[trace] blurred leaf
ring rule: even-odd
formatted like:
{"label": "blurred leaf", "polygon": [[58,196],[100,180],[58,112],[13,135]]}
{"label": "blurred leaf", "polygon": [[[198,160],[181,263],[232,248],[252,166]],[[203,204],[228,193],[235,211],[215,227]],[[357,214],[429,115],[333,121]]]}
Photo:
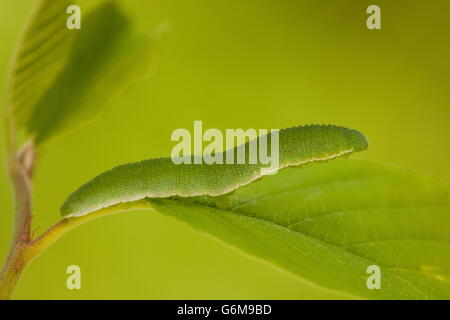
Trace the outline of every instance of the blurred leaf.
{"label": "blurred leaf", "polygon": [[[219,153],[218,157],[222,159],[223,164],[196,164],[191,160],[191,164],[174,164],[171,158],[152,159],[136,163],[132,163],[117,167],[100,175],[80,188],[70,196],[61,208],[62,216],[83,216],[100,209],[120,203],[140,200],[146,197],[166,197],[177,196],[188,197],[204,195],[218,196],[226,194],[263,176],[271,164],[262,164],[259,157],[258,164],[249,164],[250,150],[249,144],[256,142],[259,151],[263,150],[261,142],[267,140],[267,149],[270,155],[272,139],[272,132],[233,149],[234,163],[240,148],[244,146],[246,160],[244,164],[226,164],[226,153]],[[279,158],[279,168],[303,165],[310,162],[328,160],[367,149],[367,142],[364,136],[358,131],[336,126],[331,126],[311,125],[313,126],[301,126],[277,131]]]}
{"label": "blurred leaf", "polygon": [[34,109],[68,61],[73,41],[75,37],[75,32],[70,32],[66,27],[66,9],[70,4],[70,0],[38,0],[20,41],[15,53],[12,65],[7,95],[7,105],[19,126],[25,125],[29,120]]}
{"label": "blurred leaf", "polygon": [[[34,20],[45,20],[43,16],[48,15],[48,11],[56,12],[47,30],[43,31],[44,35],[57,33],[64,41],[54,43],[37,33],[40,29],[30,28],[22,44],[20,51],[29,52],[34,57],[25,59],[20,54],[16,60],[9,102],[19,125],[25,125],[28,132],[34,136],[38,144],[58,134],[75,129],[87,121],[91,120],[112,97],[132,82],[140,79],[146,75],[151,64],[152,53],[149,37],[136,35],[132,32],[128,18],[124,16],[114,2],[106,2],[92,12],[82,18],[82,30],[68,30],[65,25],[65,20],[68,16],[65,12],[67,2],[43,1],[46,10],[39,11]],[[42,56],[35,50],[28,50],[30,39],[41,38],[40,44],[46,54]],[[19,76],[22,69],[29,70],[33,77],[29,81],[31,87],[26,86],[27,82],[23,82]],[[40,69],[43,73],[34,73],[33,69]],[[33,83],[43,84],[34,88]],[[49,71],[52,77],[46,77]],[[39,23],[33,20],[32,25]],[[51,66],[46,64],[49,59]],[[54,55],[57,61],[53,62]],[[33,96],[31,100],[26,97]]]}

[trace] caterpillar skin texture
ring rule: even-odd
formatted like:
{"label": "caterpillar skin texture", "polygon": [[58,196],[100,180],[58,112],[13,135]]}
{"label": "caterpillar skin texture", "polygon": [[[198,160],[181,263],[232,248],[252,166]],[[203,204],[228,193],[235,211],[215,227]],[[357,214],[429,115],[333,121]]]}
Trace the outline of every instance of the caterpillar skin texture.
{"label": "caterpillar skin texture", "polygon": [[[125,202],[137,201],[146,198],[163,198],[175,196],[184,197],[189,197],[206,195],[215,196],[226,194],[242,186],[249,184],[263,176],[261,169],[269,166],[261,164],[174,164],[171,158],[158,158],[119,166],[101,174],[82,186],[78,190],[71,194],[61,208],[61,215],[67,217],[78,217],[114,205]],[[366,138],[358,131],[342,127],[329,125],[309,125],[279,130],[279,169],[291,166],[298,166],[311,162],[328,160],[367,149],[368,145]],[[270,150],[270,132],[267,138],[268,150]],[[249,151],[247,141],[245,151],[247,160]]]}

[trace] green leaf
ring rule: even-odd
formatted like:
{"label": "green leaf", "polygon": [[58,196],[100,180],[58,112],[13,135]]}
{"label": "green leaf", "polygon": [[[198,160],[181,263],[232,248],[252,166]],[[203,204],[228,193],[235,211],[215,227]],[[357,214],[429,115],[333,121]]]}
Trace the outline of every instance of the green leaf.
{"label": "green leaf", "polygon": [[[212,197],[202,197],[189,201],[185,199],[147,199],[149,206],[161,212],[185,222],[196,229],[203,231],[247,253],[288,271],[292,274],[326,288],[342,291],[363,298],[392,299],[450,299],[450,189],[434,179],[404,170],[370,162],[349,160],[337,160],[331,162],[313,165],[301,169],[291,168],[235,191],[229,198],[229,207],[217,206]],[[378,265],[381,270],[381,289],[368,290],[366,283],[369,276],[366,272],[369,265]]]}
{"label": "green leaf", "polygon": [[[219,154],[224,164],[192,164],[175,164],[171,158],[152,159],[140,162],[123,165],[115,168],[102,174],[83,186],[71,195],[63,205],[61,209],[62,215],[67,217],[82,216],[101,209],[125,202],[136,201],[147,197],[158,198],[164,198],[173,196],[190,197],[204,195],[219,196],[231,192],[260,178],[265,174],[264,169],[268,166],[261,163],[249,164],[250,150],[249,145],[256,141],[260,150],[262,150],[260,142],[266,137],[267,149],[271,151],[272,133],[251,141],[244,145],[246,164],[225,164],[226,153]],[[336,126],[326,126],[314,125],[280,130],[277,134],[279,138],[279,168],[302,165],[311,162],[328,160],[367,149],[367,142],[364,136],[358,131]],[[235,163],[241,145],[235,148],[233,152]]]}
{"label": "green leaf", "polygon": [[8,93],[8,104],[19,126],[25,126],[29,134],[35,137],[35,142],[39,144],[59,134],[75,129],[90,120],[119,92],[131,83],[142,78],[148,73],[153,55],[150,37],[137,35],[131,30],[130,21],[111,0],[106,2],[92,12],[82,16],[81,30],[68,30],[65,25],[67,1],[41,1],[41,5],[34,17],[19,48],[13,68],[11,84]]}

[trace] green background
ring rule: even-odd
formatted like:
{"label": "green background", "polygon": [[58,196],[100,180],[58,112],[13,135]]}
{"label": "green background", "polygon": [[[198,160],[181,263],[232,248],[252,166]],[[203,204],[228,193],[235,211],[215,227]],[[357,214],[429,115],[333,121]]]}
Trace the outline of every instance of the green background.
{"label": "green background", "polygon": [[[42,231],[59,219],[59,207],[69,193],[100,172],[122,163],[169,155],[173,144],[170,140],[171,132],[178,127],[192,129],[194,120],[203,120],[204,128],[279,128],[312,123],[331,123],[359,129],[368,136],[370,149],[356,158],[380,160],[450,180],[449,122],[450,52],[448,13],[450,9],[449,1],[401,0],[392,1],[338,0],[319,1],[313,0],[124,0],[120,2],[133,18],[141,31],[151,31],[164,22],[171,26],[165,38],[158,71],[153,77],[132,87],[112,103],[97,121],[64,138],[51,142],[40,152],[34,195],[36,216],[34,223]],[[34,299],[263,299],[345,298],[294,278],[286,273],[245,255],[169,217],[147,212],[136,212],[107,217],[87,224],[70,233],[48,250],[28,268],[17,289],[15,298]],[[5,74],[10,56],[33,0],[0,0],[0,74]],[[12,219],[11,191],[3,169],[0,176],[0,258],[4,258],[11,235]],[[383,29],[371,31],[366,28],[366,7],[371,4],[381,5]],[[73,263],[82,268],[82,290],[66,290],[66,267]],[[98,1],[82,1],[82,10],[86,10]]]}

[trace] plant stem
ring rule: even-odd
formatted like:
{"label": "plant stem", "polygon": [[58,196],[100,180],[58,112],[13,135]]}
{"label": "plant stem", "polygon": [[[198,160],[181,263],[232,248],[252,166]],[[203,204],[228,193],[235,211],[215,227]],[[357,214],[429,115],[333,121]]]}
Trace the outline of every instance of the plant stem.
{"label": "plant stem", "polygon": [[15,201],[15,214],[13,235],[8,256],[4,266],[0,274],[0,299],[9,299],[27,263],[27,245],[30,240],[30,232],[32,217],[32,203],[31,199],[32,187],[31,181],[33,172],[35,155],[34,151],[34,147],[32,143],[28,143],[18,155],[9,156],[8,161],[8,169],[13,186]]}
{"label": "plant stem", "polygon": [[145,200],[135,201],[137,202],[119,204],[96,211],[80,217],[64,218],[46,231],[40,236],[33,241],[29,243],[29,258],[33,259],[38,256],[50,246],[71,230],[87,222],[116,213],[134,210],[138,210],[142,209],[147,210],[152,208]]}
{"label": "plant stem", "polygon": [[0,276],[0,300],[6,300],[10,299],[19,280],[24,270],[28,263],[26,246],[17,246],[11,250]]}
{"label": "plant stem", "polygon": [[82,217],[64,218],[46,231],[40,236],[34,240],[28,238],[26,242],[13,243],[11,250],[0,277],[0,300],[6,299],[10,299],[13,293],[15,287],[21,275],[26,267],[45,250],[69,231],[89,221],[112,214],[125,211],[152,208],[145,200],[131,203],[120,204],[99,210]]}

